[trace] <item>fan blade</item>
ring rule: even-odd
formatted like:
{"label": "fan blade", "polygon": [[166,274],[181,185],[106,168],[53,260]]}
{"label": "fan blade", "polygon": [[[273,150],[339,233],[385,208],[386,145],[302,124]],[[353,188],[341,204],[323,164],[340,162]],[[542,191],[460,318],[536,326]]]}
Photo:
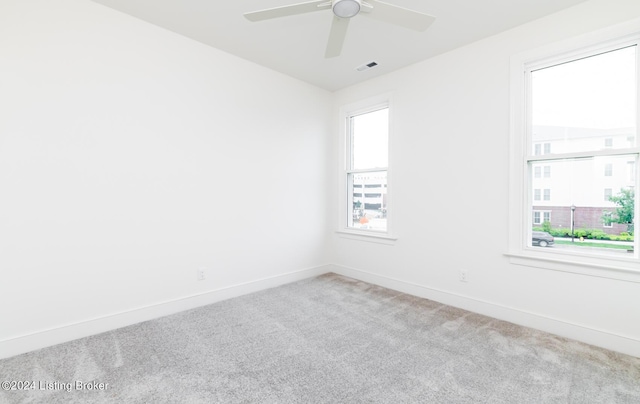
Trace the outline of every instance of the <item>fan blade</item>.
{"label": "fan blade", "polygon": [[363,8],[364,12],[359,14],[377,20],[401,26],[418,31],[424,31],[432,24],[435,19],[433,16],[412,10],[393,5],[376,0],[365,0],[371,3],[373,9],[367,13],[367,8]]}
{"label": "fan blade", "polygon": [[300,14],[322,10],[331,8],[331,2],[326,0],[317,0],[308,2],[278,7],[245,13],[244,16],[251,21],[260,21],[268,19]]}
{"label": "fan blade", "polygon": [[339,56],[341,53],[350,20],[349,18],[344,19],[340,18],[334,16],[330,32],[325,54],[325,58],[330,58]]}

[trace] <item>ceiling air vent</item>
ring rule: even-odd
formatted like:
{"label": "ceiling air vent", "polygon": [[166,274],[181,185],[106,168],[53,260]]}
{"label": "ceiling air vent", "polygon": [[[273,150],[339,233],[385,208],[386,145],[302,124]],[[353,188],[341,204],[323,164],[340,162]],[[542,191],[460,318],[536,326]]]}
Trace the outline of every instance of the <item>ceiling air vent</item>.
{"label": "ceiling air vent", "polygon": [[364,71],[372,68],[377,66],[378,64],[377,62],[373,61],[366,64],[360,66],[355,69],[358,71]]}

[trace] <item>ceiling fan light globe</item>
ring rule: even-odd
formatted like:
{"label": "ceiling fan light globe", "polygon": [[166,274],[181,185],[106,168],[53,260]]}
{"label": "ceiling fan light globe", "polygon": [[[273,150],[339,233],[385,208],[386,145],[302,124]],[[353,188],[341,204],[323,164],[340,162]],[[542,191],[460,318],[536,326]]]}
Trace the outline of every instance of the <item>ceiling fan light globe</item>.
{"label": "ceiling fan light globe", "polygon": [[335,15],[340,18],[349,18],[353,17],[359,13],[361,5],[361,0],[334,0],[332,8]]}

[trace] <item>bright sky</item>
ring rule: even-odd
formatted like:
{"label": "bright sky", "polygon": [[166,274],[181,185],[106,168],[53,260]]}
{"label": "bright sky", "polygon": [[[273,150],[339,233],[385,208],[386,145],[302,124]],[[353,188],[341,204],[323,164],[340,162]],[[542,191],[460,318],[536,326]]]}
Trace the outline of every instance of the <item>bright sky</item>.
{"label": "bright sky", "polygon": [[353,169],[361,169],[381,167],[388,167],[388,132],[389,128],[388,113],[388,107],[377,111],[353,117]]}
{"label": "bright sky", "polygon": [[636,99],[637,86],[636,79],[636,47],[632,46],[603,54],[539,70],[532,72],[532,109],[533,125],[542,125],[593,128],[606,129],[635,126],[637,110]]}

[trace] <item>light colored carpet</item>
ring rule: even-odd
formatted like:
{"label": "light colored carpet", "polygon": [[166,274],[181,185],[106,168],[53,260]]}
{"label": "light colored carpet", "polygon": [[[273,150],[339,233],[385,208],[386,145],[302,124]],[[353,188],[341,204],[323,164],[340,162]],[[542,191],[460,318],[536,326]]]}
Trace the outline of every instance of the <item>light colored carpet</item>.
{"label": "light colored carpet", "polygon": [[333,274],[322,276],[275,288],[0,361],[0,380],[36,381],[58,389],[74,381],[108,383],[106,390],[71,390],[0,391],[0,403],[417,403],[640,403],[640,359],[615,353]]}

